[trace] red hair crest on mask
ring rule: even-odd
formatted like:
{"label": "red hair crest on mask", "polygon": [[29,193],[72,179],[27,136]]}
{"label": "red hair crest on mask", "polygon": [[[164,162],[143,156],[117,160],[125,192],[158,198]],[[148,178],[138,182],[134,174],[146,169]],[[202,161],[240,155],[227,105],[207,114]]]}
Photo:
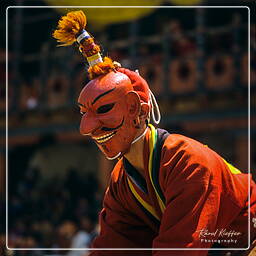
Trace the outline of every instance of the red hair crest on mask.
{"label": "red hair crest on mask", "polygon": [[134,91],[136,91],[140,97],[141,101],[146,102],[144,103],[149,103],[149,87],[146,81],[136,72],[132,71],[128,69],[122,68],[118,68],[118,72],[120,72],[128,76],[131,81]]}

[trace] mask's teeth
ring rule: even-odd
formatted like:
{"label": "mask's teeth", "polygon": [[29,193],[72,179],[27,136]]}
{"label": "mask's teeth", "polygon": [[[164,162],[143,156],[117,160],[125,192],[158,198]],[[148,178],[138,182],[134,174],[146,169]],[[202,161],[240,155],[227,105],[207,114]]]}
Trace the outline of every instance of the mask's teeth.
{"label": "mask's teeth", "polygon": [[103,143],[107,141],[112,138],[115,134],[115,132],[108,134],[98,137],[94,137],[95,140],[99,143]]}

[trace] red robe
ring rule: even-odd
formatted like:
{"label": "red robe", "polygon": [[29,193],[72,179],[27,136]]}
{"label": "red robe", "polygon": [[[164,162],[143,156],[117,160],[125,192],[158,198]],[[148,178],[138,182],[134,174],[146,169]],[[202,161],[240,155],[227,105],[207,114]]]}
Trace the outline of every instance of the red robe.
{"label": "red robe", "polygon": [[[232,248],[248,248],[248,188],[251,202],[250,211],[251,216],[250,221],[251,239],[256,237],[256,230],[253,226],[252,218],[256,216],[256,187],[250,176],[244,174],[229,164],[215,152],[206,146],[194,140],[181,135],[173,134],[168,134],[163,130],[157,129],[155,147],[158,151],[151,157],[152,146],[149,150],[149,145],[152,141],[153,132],[147,132],[144,145],[144,177],[141,176],[125,158],[119,159],[112,173],[110,183],[104,198],[104,207],[100,215],[100,235],[93,241],[92,248],[198,248],[210,248],[214,246]],[[193,256],[203,256],[208,254],[207,250],[195,250],[191,251],[177,250],[173,251],[153,250],[123,251],[93,251],[90,255],[105,255],[148,255],[161,256],[165,255],[182,256],[188,255]],[[154,171],[150,173],[150,156],[152,161],[159,162]],[[250,178],[250,188],[248,183]]]}

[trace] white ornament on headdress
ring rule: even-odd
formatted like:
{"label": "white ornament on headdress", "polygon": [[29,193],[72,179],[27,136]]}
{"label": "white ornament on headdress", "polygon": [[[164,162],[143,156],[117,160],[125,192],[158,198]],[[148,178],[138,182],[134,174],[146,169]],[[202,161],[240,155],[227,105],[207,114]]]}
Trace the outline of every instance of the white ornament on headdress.
{"label": "white ornament on headdress", "polygon": [[78,39],[76,39],[79,44],[80,44],[81,41],[85,38],[90,38],[91,37],[87,31],[85,30],[83,30],[81,34],[76,38]]}

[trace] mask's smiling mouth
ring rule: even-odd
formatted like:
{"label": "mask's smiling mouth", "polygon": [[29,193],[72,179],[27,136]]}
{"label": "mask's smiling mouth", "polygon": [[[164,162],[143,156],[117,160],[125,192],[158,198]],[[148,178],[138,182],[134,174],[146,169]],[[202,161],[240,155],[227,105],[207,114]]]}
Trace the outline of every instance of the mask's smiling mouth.
{"label": "mask's smiling mouth", "polygon": [[[93,139],[99,144],[105,143],[106,142],[112,138],[117,132],[118,129],[121,128],[124,122],[124,118],[123,118],[120,124],[117,126],[113,128],[102,127],[101,130],[103,131],[107,131],[105,132],[109,131],[110,133],[105,134],[101,136],[92,136]],[[116,131],[113,131],[114,130]],[[111,132],[112,131],[114,132]]]}
{"label": "mask's smiling mouth", "polygon": [[115,135],[117,131],[115,131],[110,133],[97,137],[92,137],[96,142],[100,144],[105,142],[109,140]]}

